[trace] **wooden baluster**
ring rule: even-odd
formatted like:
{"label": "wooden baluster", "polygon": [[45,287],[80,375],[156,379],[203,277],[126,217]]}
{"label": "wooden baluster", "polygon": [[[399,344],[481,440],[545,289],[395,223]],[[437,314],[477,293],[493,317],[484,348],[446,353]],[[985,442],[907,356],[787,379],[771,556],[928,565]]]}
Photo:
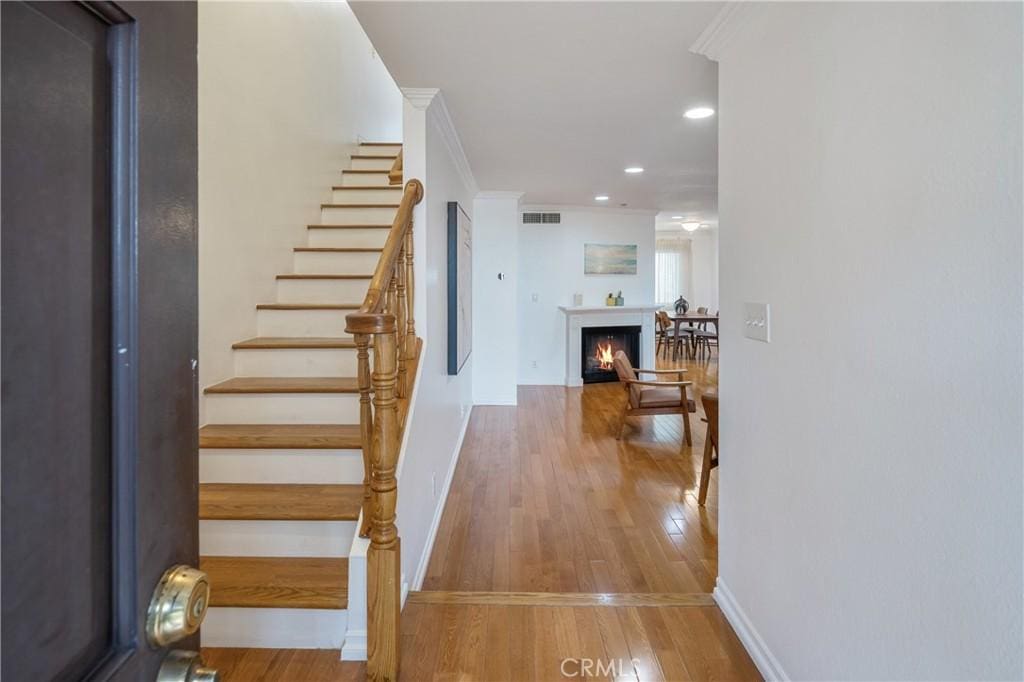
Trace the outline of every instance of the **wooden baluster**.
{"label": "wooden baluster", "polygon": [[410,359],[414,358],[416,347],[416,335],[414,315],[414,270],[413,247],[413,226],[411,222],[406,236],[405,247],[406,290],[407,308],[407,324],[405,337],[406,347],[401,350]]}
{"label": "wooden baluster", "polygon": [[405,280],[406,274],[404,250],[398,256],[395,279],[396,285],[396,343],[398,363],[398,397],[403,398],[408,395],[408,388],[406,342],[407,310],[406,284]]}
{"label": "wooden baluster", "polygon": [[[398,301],[397,292],[397,278],[393,273],[389,280],[388,287],[385,296],[385,306],[384,311],[389,314],[393,315],[397,318]],[[403,397],[400,384],[396,388],[396,397]],[[397,329],[396,331],[396,345],[397,343]]]}
{"label": "wooden baluster", "polygon": [[357,350],[357,371],[360,400],[360,433],[364,470],[362,514],[362,519],[359,531],[359,537],[369,537],[371,508],[370,510],[371,495],[370,480],[372,449],[373,419],[371,403],[371,374],[368,350],[370,337],[366,334],[355,334],[354,339]]}
{"label": "wooden baluster", "polygon": [[398,657],[401,575],[400,558],[400,543],[395,522],[397,495],[396,467],[400,444],[396,397],[397,359],[395,317],[388,314],[380,323],[381,332],[374,334],[374,370],[372,376],[374,392],[373,456],[371,461],[372,521],[367,559],[368,619],[368,679],[395,681],[398,676]]}

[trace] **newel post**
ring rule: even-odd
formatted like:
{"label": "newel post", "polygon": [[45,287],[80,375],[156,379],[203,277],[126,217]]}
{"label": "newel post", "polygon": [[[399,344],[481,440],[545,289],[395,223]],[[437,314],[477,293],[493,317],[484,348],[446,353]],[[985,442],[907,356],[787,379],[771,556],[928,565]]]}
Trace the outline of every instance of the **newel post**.
{"label": "newel post", "polygon": [[378,329],[374,332],[373,354],[374,360],[372,376],[374,413],[370,469],[371,505],[370,544],[367,557],[367,581],[368,677],[372,680],[396,680],[398,675],[398,659],[401,576],[400,543],[395,522],[397,495],[396,469],[400,443],[396,395],[397,369],[396,320],[394,314],[375,315]]}

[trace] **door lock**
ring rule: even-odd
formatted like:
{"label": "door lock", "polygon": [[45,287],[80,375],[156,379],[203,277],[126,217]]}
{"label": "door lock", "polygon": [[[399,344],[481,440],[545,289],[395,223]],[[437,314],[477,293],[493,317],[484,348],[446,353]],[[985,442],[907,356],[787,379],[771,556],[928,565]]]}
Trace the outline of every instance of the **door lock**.
{"label": "door lock", "polygon": [[204,667],[200,654],[193,651],[173,650],[165,658],[157,674],[156,682],[220,682],[219,671]]}
{"label": "door lock", "polygon": [[166,571],[154,591],[147,613],[146,632],[149,643],[155,647],[163,647],[180,640],[198,631],[207,611],[209,600],[209,582],[205,573],[185,565],[176,565]]}

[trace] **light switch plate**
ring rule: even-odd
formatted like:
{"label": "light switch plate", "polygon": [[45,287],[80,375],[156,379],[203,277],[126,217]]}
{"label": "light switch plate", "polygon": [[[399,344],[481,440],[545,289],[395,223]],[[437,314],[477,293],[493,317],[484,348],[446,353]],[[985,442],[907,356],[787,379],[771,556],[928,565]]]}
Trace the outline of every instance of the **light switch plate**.
{"label": "light switch plate", "polygon": [[744,335],[748,338],[765,342],[770,342],[770,308],[768,303],[752,303],[748,302],[743,304],[745,312],[744,319]]}

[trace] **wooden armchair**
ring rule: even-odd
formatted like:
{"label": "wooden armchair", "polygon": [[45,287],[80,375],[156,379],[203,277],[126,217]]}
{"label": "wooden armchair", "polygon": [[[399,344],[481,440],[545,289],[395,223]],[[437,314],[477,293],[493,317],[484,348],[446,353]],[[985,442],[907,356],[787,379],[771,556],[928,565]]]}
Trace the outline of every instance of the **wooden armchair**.
{"label": "wooden armchair", "polygon": [[709,392],[702,395],[702,403],[706,416],[705,420],[708,424],[699,487],[698,504],[704,507],[708,490],[711,469],[718,466],[718,393]]}
{"label": "wooden armchair", "polygon": [[[666,414],[681,414],[683,421],[686,446],[692,445],[691,428],[689,414],[696,411],[695,402],[687,398],[687,388],[693,382],[682,380],[683,369],[661,370],[634,369],[625,353],[620,350],[613,357],[613,365],[619,379],[626,391],[626,395],[617,439],[621,439],[623,434],[627,417]],[[644,381],[638,379],[638,374],[665,375],[676,375],[676,381]]]}

